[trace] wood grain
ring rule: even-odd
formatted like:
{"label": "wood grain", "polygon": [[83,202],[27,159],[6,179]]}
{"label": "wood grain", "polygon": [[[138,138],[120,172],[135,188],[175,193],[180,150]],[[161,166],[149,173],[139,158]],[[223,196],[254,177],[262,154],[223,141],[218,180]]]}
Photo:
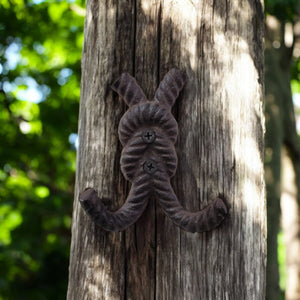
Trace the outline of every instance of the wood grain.
{"label": "wood grain", "polygon": [[[266,226],[265,221],[265,203],[263,169],[263,64],[262,47],[263,15],[261,2],[256,0],[160,1],[113,1],[91,0],[87,2],[87,11],[82,68],[82,85],[79,124],[79,144],[73,220],[68,299],[264,299],[265,289]],[[174,66],[187,72],[188,81],[183,94],[172,109],[180,127],[177,144],[178,168],[172,184],[179,199],[185,199],[184,206],[193,211],[201,209],[220,194],[230,201],[231,209],[230,218],[219,228],[211,233],[193,234],[182,231],[166,218],[156,201],[151,201],[142,218],[124,233],[108,233],[97,228],[85,215],[78,205],[78,195],[85,187],[95,186],[100,197],[113,199],[106,203],[111,210],[123,205],[129,188],[120,171],[119,163],[121,148],[117,136],[117,126],[126,106],[111,91],[109,87],[124,71],[136,77],[147,98],[153,96],[163,75]]]}

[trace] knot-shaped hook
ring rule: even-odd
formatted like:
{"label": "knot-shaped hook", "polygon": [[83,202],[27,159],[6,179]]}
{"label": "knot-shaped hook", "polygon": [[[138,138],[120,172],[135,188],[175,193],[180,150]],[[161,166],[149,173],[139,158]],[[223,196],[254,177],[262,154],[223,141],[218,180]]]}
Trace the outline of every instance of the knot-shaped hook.
{"label": "knot-shaped hook", "polygon": [[159,86],[152,101],[148,100],[134,78],[127,73],[123,73],[119,79],[112,85],[112,89],[118,93],[125,101],[129,108],[121,119],[118,131],[120,140],[123,147],[120,162],[122,172],[126,179],[132,182],[131,190],[125,202],[121,208],[114,212],[109,211],[98,196],[94,189],[88,188],[80,194],[79,199],[82,206],[90,217],[94,220],[96,224],[109,231],[121,231],[136,222],[145,209],[151,196],[155,196],[159,201],[165,213],[174,223],[189,232],[200,232],[209,231],[220,225],[228,213],[229,205],[223,197],[219,197],[203,209],[197,212],[192,212],[185,210],[178,200],[170,184],[170,179],[175,173],[177,166],[177,156],[174,145],[178,134],[178,125],[170,110],[186,82],[186,74],[177,69],[171,69],[165,76]]}

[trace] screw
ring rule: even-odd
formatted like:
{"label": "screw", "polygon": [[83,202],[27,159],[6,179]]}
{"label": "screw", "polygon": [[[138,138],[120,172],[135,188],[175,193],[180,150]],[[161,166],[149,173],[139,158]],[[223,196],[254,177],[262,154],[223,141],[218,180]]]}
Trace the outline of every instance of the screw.
{"label": "screw", "polygon": [[144,142],[149,144],[154,142],[156,138],[156,135],[154,131],[150,129],[145,130],[142,134],[142,138]]}
{"label": "screw", "polygon": [[157,166],[155,162],[151,160],[146,160],[143,165],[143,168],[145,172],[149,174],[154,174],[152,173],[156,172],[157,168]]}

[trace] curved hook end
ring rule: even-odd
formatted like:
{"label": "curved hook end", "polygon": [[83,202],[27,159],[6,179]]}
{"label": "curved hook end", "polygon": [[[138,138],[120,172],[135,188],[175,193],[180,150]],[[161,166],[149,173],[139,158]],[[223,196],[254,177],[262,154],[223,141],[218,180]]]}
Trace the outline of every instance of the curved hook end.
{"label": "curved hook end", "polygon": [[133,186],[125,202],[122,207],[115,211],[108,210],[103,200],[110,200],[106,198],[99,198],[97,192],[92,188],[87,188],[79,194],[79,201],[84,210],[95,223],[95,224],[108,231],[116,232],[124,230],[135,222],[136,222],[145,209],[147,205],[148,201],[148,197],[145,197],[144,189],[138,189]]}
{"label": "curved hook end", "polygon": [[92,207],[94,207],[96,203],[98,198],[97,193],[93,188],[86,188],[84,191],[79,194],[79,201],[80,203],[87,212],[89,212]]}
{"label": "curved hook end", "polygon": [[95,189],[91,188],[87,188],[82,192],[80,193],[78,199],[81,205],[89,217],[99,226],[108,231],[119,231],[118,223],[114,222],[113,213],[108,211],[103,202],[104,199],[99,197]]}
{"label": "curved hook end", "polygon": [[111,199],[107,198],[99,198],[99,197],[96,190],[92,188],[89,187],[80,193],[78,199],[81,205],[84,209],[92,218],[97,216],[98,212],[104,210],[106,205],[111,202]]}
{"label": "curved hook end", "polygon": [[229,202],[227,200],[223,195],[219,194],[219,196],[215,199],[214,204],[214,208],[216,212],[218,217],[226,218],[224,217],[228,214],[229,214],[230,207],[231,207]]}

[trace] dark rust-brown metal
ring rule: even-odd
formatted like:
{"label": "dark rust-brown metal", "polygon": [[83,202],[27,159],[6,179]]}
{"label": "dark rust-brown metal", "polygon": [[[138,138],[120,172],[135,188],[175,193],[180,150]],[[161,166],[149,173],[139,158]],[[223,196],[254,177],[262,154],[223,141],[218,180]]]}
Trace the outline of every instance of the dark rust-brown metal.
{"label": "dark rust-brown metal", "polygon": [[200,232],[209,231],[220,225],[228,213],[229,206],[223,197],[219,197],[206,207],[198,212],[192,212],[185,210],[178,200],[170,184],[170,178],[175,174],[177,166],[177,156],[174,145],[178,134],[178,125],[171,112],[171,108],[186,83],[186,74],[176,69],[171,69],[163,79],[158,88],[152,101],[148,100],[134,78],[127,73],[123,73],[119,79],[111,86],[125,101],[129,107],[119,123],[119,138],[123,147],[120,162],[122,172],[126,179],[132,182],[131,190],[123,206],[118,210],[114,212],[109,211],[102,202],[94,189],[88,188],[80,194],[79,199],[81,204],[89,216],[102,228],[109,231],[121,231],[136,222],[146,208],[150,197],[154,195],[159,201],[164,211],[172,221],[183,229],[190,232]]}

